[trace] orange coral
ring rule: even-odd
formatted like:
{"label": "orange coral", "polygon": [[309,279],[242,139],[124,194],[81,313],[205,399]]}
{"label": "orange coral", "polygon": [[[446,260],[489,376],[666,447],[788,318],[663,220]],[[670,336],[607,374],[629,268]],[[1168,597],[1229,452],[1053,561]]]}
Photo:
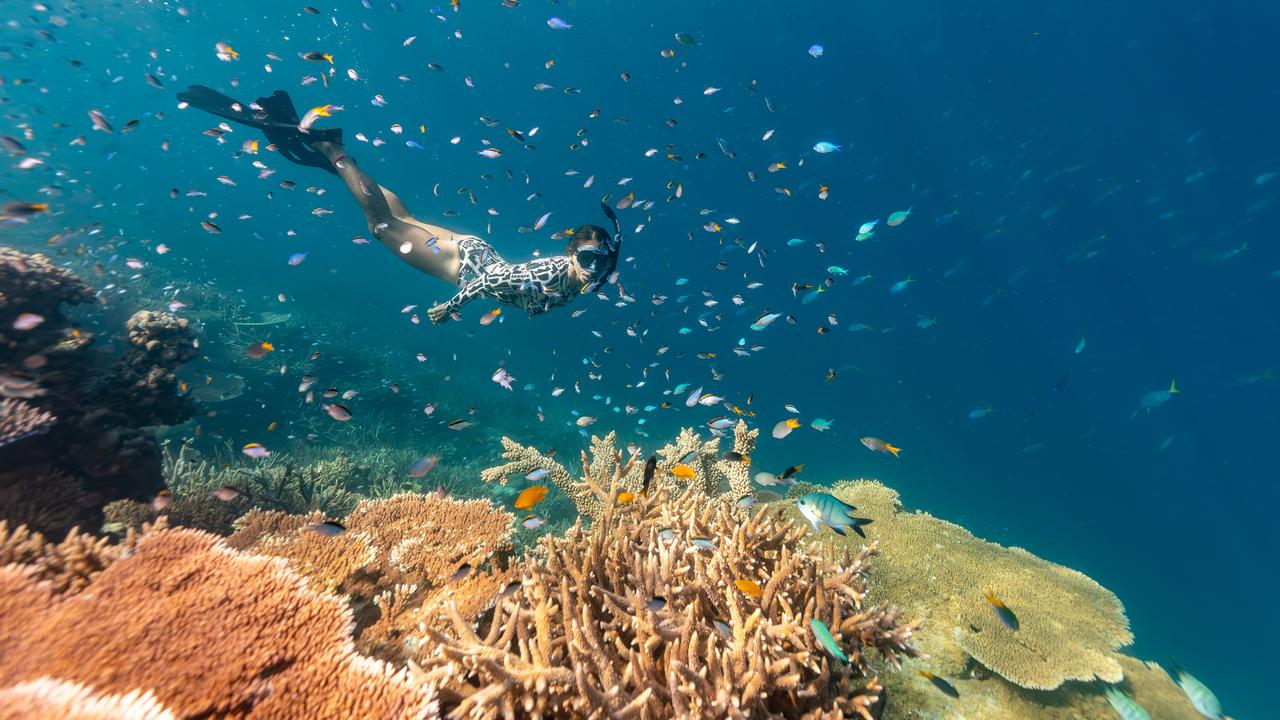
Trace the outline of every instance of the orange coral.
{"label": "orange coral", "polygon": [[246,718],[428,718],[438,714],[433,690],[415,685],[385,664],[356,655],[350,637],[351,613],[339,597],[311,591],[279,560],[238,554],[213,535],[193,530],[167,530],[142,537],[132,555],[116,562],[92,581],[91,591],[58,597],[49,583],[37,581],[32,568],[16,565],[0,568],[0,615],[6,619],[0,631],[0,688],[47,677],[92,688],[95,694],[121,694],[143,689],[177,716],[234,716]]}

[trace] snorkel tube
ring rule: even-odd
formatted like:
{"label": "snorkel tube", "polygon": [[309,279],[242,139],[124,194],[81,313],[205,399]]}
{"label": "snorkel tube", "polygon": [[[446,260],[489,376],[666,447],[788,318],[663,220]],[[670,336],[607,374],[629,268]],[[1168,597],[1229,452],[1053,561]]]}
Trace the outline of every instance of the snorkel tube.
{"label": "snorkel tube", "polygon": [[608,253],[608,264],[601,272],[597,279],[583,286],[582,293],[597,292],[616,270],[623,233],[620,223],[614,211],[607,203],[601,202],[600,207],[613,226],[614,232],[612,239],[606,243],[604,250]]}

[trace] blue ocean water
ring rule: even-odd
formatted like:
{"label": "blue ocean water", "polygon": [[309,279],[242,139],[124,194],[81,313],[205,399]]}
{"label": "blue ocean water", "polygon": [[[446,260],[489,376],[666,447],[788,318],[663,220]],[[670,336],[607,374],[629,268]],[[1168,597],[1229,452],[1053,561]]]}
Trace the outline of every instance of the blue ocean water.
{"label": "blue ocean water", "polygon": [[[1277,399],[1279,256],[1275,243],[1280,104],[1270,86],[1279,9],[1260,3],[1225,7],[1202,2],[960,5],[923,1],[882,4],[527,2],[401,3],[344,1],[317,5],[233,2],[50,4],[51,10],[7,8],[4,135],[22,136],[44,165],[4,171],[7,200],[48,200],[56,213],[1,230],[0,241],[32,244],[94,222],[105,232],[52,244],[62,253],[83,242],[106,279],[158,295],[205,283],[259,308],[319,319],[314,350],[363,354],[365,365],[413,391],[357,405],[357,419],[375,411],[427,450],[455,416],[577,454],[576,412],[649,448],[720,413],[663,392],[687,381],[754,412],[763,436],[754,464],[777,469],[803,462],[805,480],[877,477],[901,492],[906,503],[1089,574],[1125,601],[1142,658],[1178,658],[1218,693],[1233,716],[1267,717],[1270,704],[1259,681],[1280,636],[1274,615]],[[285,88],[302,109],[328,102],[346,108],[317,126],[343,127],[352,156],[421,218],[483,236],[511,260],[561,251],[550,232],[603,220],[596,204],[632,193],[653,208],[618,211],[627,232],[618,284],[535,319],[508,308],[498,324],[476,323],[492,303],[469,305],[462,321],[431,327],[424,312],[452,289],[403,265],[384,248],[350,241],[370,234],[359,211],[334,177],[268,155],[234,156],[251,132],[238,127],[221,143],[201,133],[217,120],[176,106],[175,92],[197,82],[246,100]],[[236,443],[270,419],[301,411],[251,377],[250,390],[219,429]],[[447,374],[459,399],[428,418],[420,408]],[[793,403],[806,426],[780,441],[767,436]],[[793,284],[823,285],[832,265],[848,270],[807,305]],[[858,438],[876,435],[904,448],[900,459],[867,451]],[[331,68],[298,57],[311,50],[334,55],[329,85],[300,83]],[[1148,412],[1139,401],[1175,381],[1181,392]],[[748,327],[766,309],[795,317],[757,332]],[[500,364],[519,378],[511,394],[488,380]],[[85,112],[98,108],[116,132],[93,132]],[[147,258],[141,281],[121,265],[130,255]],[[543,232],[518,233],[546,211],[554,212]],[[505,153],[495,160],[476,155],[485,138]],[[854,240],[859,225],[881,221],[869,241]],[[221,62],[214,44],[232,45],[239,59]],[[507,127],[524,132],[532,151],[507,137]],[[910,218],[892,228],[886,216],[910,208]],[[834,422],[826,433],[807,427],[816,416]],[[813,152],[819,140],[843,146],[837,153]],[[258,180],[255,158],[278,172]],[[490,436],[472,451],[498,455]],[[213,212],[222,234],[200,229]],[[636,301],[615,307],[621,288]]]}

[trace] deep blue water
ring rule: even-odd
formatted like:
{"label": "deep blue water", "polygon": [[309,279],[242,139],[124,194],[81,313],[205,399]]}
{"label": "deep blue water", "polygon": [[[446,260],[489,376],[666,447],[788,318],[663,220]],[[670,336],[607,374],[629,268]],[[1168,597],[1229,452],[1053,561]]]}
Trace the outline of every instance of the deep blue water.
{"label": "deep blue water", "polygon": [[[429,400],[433,369],[464,385],[478,418],[531,443],[572,441],[574,410],[646,446],[721,413],[662,393],[686,381],[756,411],[763,436],[755,464],[771,469],[804,462],[809,481],[876,476],[900,491],[906,503],[1085,572],[1116,592],[1127,605],[1141,658],[1178,658],[1216,691],[1235,717],[1267,717],[1270,704],[1259,681],[1280,636],[1274,613],[1280,383],[1258,377],[1280,365],[1276,312],[1280,283],[1275,181],[1256,180],[1280,169],[1280,103],[1273,88],[1279,8],[1262,3],[1130,2],[1065,4],[911,2],[814,7],[767,3],[475,2],[434,15],[425,1],[321,3],[313,16],[296,3],[233,2],[154,3],[51,5],[69,24],[52,26],[47,13],[6,5],[3,134],[35,133],[25,143],[46,165],[4,175],[11,199],[40,199],[40,185],[61,185],[52,216],[0,231],[28,242],[96,221],[105,233],[79,239],[119,282],[130,284],[122,257],[142,255],[162,283],[206,282],[272,310],[276,293],[345,329],[327,340],[380,355]],[[382,247],[349,242],[368,228],[335,179],[271,156],[233,157],[250,132],[238,127],[222,145],[200,133],[215,120],[176,106],[174,93],[192,82],[210,85],[245,100],[286,88],[302,108],[331,102],[347,109],[322,124],[344,127],[352,155],[421,217],[483,235],[511,260],[560,250],[551,231],[599,221],[600,195],[655,200],[653,209],[620,212],[627,231],[620,283],[637,302],[621,309],[592,297],[532,321],[511,310],[487,328],[475,321],[492,303],[469,305],[462,323],[410,325],[400,307],[445,300],[450,288],[403,265]],[[409,400],[383,408],[429,445],[458,406],[428,420]],[[792,283],[821,284],[832,264],[849,270],[808,306],[792,296]],[[299,82],[329,68],[297,58],[314,49],[336,56],[330,88]],[[793,402],[806,426],[780,442],[767,436]],[[535,388],[509,395],[488,380],[499,363]],[[900,460],[867,452],[857,438],[874,434],[905,448]],[[1148,414],[1138,401],[1175,379],[1182,392]],[[766,307],[796,317],[755,333],[747,327]],[[118,132],[92,132],[88,109],[101,108]],[[667,401],[677,408],[626,415],[612,409]],[[547,210],[555,214],[541,233],[516,233]],[[505,152],[495,161],[475,155],[485,137]],[[853,241],[859,224],[882,220],[871,241]],[[504,130],[537,128],[524,151]],[[731,351],[740,338],[766,348],[741,358]],[[224,233],[210,236],[198,223],[213,211]],[[217,41],[241,53],[231,64],[214,56]],[[902,226],[884,227],[889,212],[912,209]],[[815,416],[835,421],[825,434],[806,427]],[[813,153],[821,139],[845,146],[839,153]],[[388,142],[377,148],[353,140],[357,131]],[[279,170],[258,181],[252,158]],[[160,257],[142,244],[164,242],[175,251]],[[691,32],[698,47],[676,43],[674,32]],[[548,28],[552,15],[573,24],[571,31]],[[311,253],[297,268],[284,261],[299,250]],[[759,242],[765,266],[741,247]]]}

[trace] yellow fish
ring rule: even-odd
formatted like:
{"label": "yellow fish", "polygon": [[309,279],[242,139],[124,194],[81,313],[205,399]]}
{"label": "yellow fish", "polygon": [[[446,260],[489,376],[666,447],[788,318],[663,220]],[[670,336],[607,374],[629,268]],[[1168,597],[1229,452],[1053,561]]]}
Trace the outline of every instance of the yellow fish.
{"label": "yellow fish", "polygon": [[762,597],[762,588],[756,582],[745,579],[737,579],[734,584],[740,591],[749,596],[756,598]]}
{"label": "yellow fish", "polygon": [[683,479],[693,479],[695,476],[695,472],[691,467],[682,464],[678,464],[671,469],[671,473]]}
{"label": "yellow fish", "polygon": [[637,497],[635,494],[628,491],[623,491],[618,495],[617,499],[620,504],[628,504],[634,501]]}
{"label": "yellow fish", "polygon": [[533,485],[523,490],[517,497],[514,504],[515,508],[521,510],[529,510],[546,498],[549,489],[543,485]]}

